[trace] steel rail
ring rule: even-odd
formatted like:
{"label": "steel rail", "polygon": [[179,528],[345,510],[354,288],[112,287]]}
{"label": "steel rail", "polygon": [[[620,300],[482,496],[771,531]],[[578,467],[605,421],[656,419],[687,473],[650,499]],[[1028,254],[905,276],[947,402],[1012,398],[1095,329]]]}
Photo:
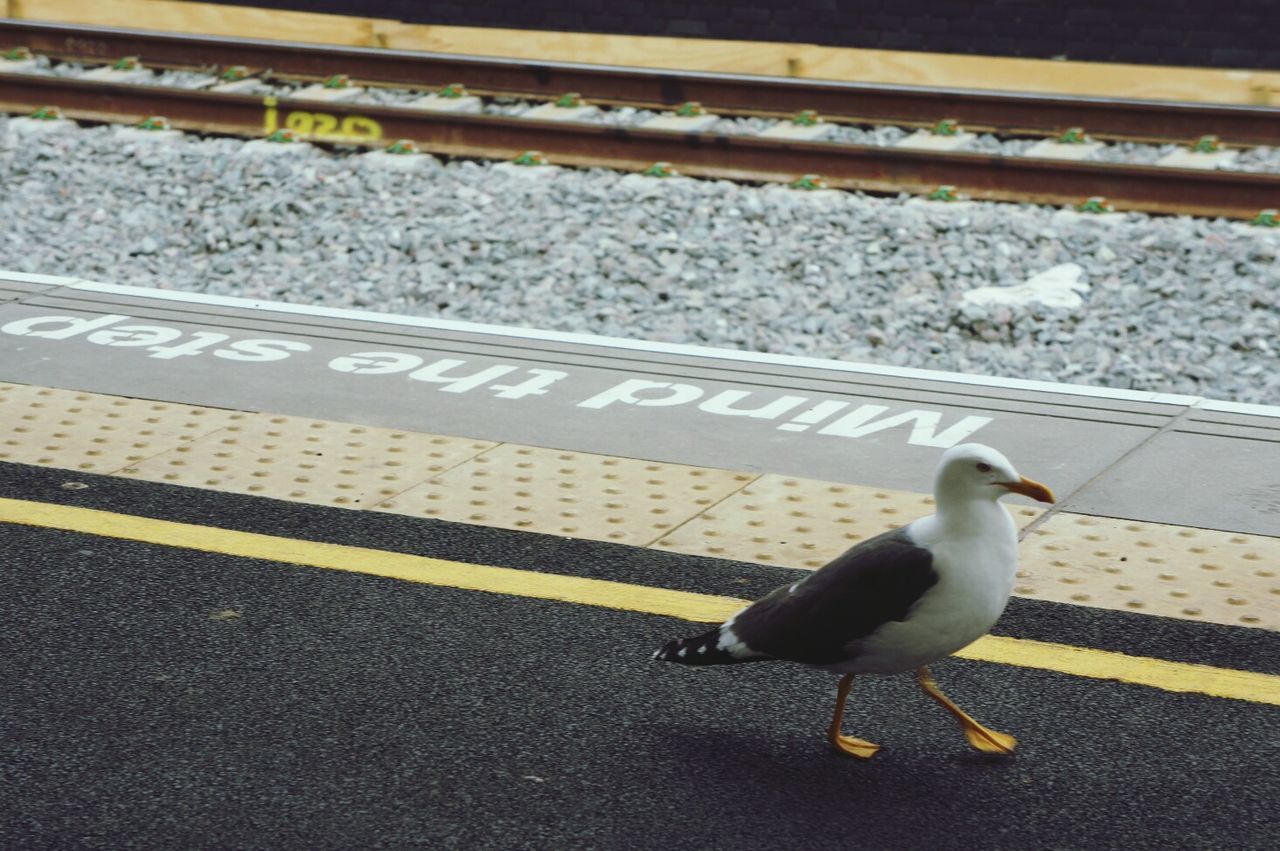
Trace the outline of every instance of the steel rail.
{"label": "steel rail", "polygon": [[948,183],[972,198],[1050,204],[1073,204],[1091,196],[1104,195],[1118,208],[1160,213],[1249,218],[1263,208],[1280,206],[1280,175],[1067,162],[966,153],[930,153],[820,142],[796,143],[741,136],[689,134],[478,115],[443,115],[406,108],[268,98],[17,74],[0,74],[0,111],[24,113],[53,103],[70,118],[98,122],[135,123],[150,115],[165,115],[176,129],[256,138],[279,126],[303,127],[302,135],[312,141],[372,147],[394,139],[412,139],[424,150],[447,155],[510,159],[529,149],[541,150],[552,163],[640,170],[655,162],[668,161],[684,174],[749,181],[786,182],[804,173],[820,173],[832,187],[870,191],[924,193]]}
{"label": "steel rail", "polygon": [[712,111],[728,114],[787,115],[812,108],[831,120],[856,123],[893,123],[917,127],[950,117],[969,128],[1015,135],[1043,135],[1079,126],[1097,138],[1142,141],[1189,141],[1211,133],[1230,145],[1280,145],[1280,108],[1080,97],[944,88],[882,85],[806,79],[683,72],[572,63],[514,60],[372,48],[343,47],[251,39],[180,35],[147,31],[0,19],[0,45],[24,45],[34,52],[62,59],[112,61],[126,55],[138,56],[148,66],[190,68],[237,64],[283,76],[316,79],[343,72],[362,83],[432,88],[459,81],[477,93],[553,99],[571,90],[597,102],[661,108],[696,100]]}

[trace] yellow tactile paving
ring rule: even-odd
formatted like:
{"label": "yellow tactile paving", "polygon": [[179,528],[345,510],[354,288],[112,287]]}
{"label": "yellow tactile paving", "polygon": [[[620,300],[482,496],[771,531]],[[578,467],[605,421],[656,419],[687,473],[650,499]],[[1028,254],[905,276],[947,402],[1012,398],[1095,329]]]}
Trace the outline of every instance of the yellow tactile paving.
{"label": "yellow tactile paving", "polygon": [[128,465],[167,451],[242,420],[252,415],[226,410],[32,386],[0,383],[0,461],[46,466],[108,474]]}
{"label": "yellow tactile paving", "polygon": [[[355,509],[369,509],[799,568],[815,569],[856,542],[932,511],[929,495],[773,475],[759,475],[275,415],[247,413],[0,382],[0,460],[131,477]],[[1280,630],[1280,539],[1058,512],[1024,539],[1016,594],[1025,597],[1219,623]],[[1020,527],[1041,516],[1042,509],[1015,503],[1008,506]]]}
{"label": "yellow tactile paving", "polygon": [[504,444],[379,506],[377,510],[485,525],[638,545],[645,545],[705,510],[755,478],[751,474],[509,444]]}
{"label": "yellow tactile paving", "polygon": [[[763,475],[736,494],[657,541],[654,547],[669,551],[793,567],[818,568],[859,541],[933,512],[931,495],[774,475]],[[1023,506],[1008,506],[1021,527],[1040,515],[1042,510]]]}
{"label": "yellow tactile paving", "polygon": [[1021,596],[1211,622],[1280,629],[1280,539],[1168,525],[1063,513],[1050,518],[1023,541],[1020,553],[1020,572],[1015,592]]}
{"label": "yellow tactile paving", "polygon": [[120,470],[122,476],[289,500],[356,508],[364,507],[393,496],[494,446],[488,442],[272,414],[255,414],[218,432]]}

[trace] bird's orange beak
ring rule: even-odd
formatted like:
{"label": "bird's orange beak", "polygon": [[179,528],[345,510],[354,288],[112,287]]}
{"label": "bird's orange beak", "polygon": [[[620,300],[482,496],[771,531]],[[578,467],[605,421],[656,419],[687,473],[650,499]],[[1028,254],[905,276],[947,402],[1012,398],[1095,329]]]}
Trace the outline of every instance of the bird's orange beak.
{"label": "bird's orange beak", "polygon": [[1054,503],[1055,498],[1051,490],[1045,485],[1023,476],[1018,482],[999,482],[998,484],[1013,493],[1020,494],[1041,502]]}

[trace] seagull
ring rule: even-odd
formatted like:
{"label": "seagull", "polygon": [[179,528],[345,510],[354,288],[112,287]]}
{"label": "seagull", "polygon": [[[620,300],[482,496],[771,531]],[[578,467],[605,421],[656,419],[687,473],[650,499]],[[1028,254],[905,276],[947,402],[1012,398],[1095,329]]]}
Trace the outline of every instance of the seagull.
{"label": "seagull", "polygon": [[992,754],[1012,754],[1016,738],[987,728],[960,709],[941,691],[928,670],[928,665],[961,649],[989,631],[1007,604],[1017,569],[1017,531],[1011,515],[999,504],[1000,497],[1014,492],[1048,504],[1055,501],[1049,487],[1020,475],[1003,453],[978,443],[953,446],[942,455],[934,480],[936,513],[861,542],[803,579],[778,588],[708,632],[668,642],[652,655],[657,660],[695,666],[785,660],[841,674],[828,739],[837,752],[869,759],[881,746],[841,732],[844,709],[855,674],[892,674],[915,669],[919,686],[957,719],[971,747]]}

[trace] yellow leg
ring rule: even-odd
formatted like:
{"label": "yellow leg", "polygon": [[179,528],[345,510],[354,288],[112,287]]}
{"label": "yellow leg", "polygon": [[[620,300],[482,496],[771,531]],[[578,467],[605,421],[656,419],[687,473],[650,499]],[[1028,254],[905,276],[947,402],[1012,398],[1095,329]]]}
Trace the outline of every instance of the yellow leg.
{"label": "yellow leg", "polygon": [[917,672],[917,678],[920,685],[926,693],[956,717],[969,743],[975,748],[986,753],[1001,754],[1012,753],[1018,741],[1013,736],[988,729],[979,723],[957,706],[942,693],[926,667],[920,667]]}
{"label": "yellow leg", "polygon": [[844,754],[860,758],[870,758],[880,749],[879,745],[858,738],[841,735],[841,726],[845,704],[851,687],[853,674],[845,674],[839,683],[836,707],[828,734],[829,740],[833,747]]}

